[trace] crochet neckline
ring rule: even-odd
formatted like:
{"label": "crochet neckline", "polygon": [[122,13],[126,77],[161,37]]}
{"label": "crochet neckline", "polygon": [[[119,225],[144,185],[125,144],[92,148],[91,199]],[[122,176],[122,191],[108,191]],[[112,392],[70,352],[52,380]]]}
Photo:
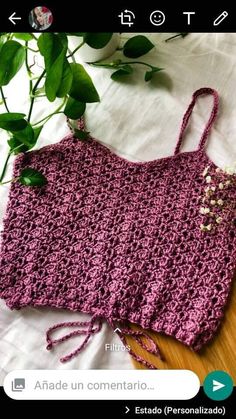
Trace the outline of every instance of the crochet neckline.
{"label": "crochet neckline", "polygon": [[[158,158],[153,160],[145,161],[131,161],[113,152],[111,148],[100,140],[92,136],[89,136],[89,140],[94,143],[97,144],[111,156],[115,159],[121,161],[129,166],[147,167],[151,165],[157,164],[163,161],[170,160],[174,160],[177,155],[191,155],[198,154],[202,156],[202,158],[206,160],[208,165],[209,165],[215,169],[221,169],[210,159],[205,150],[205,145],[212,125],[217,115],[219,100],[218,93],[213,89],[208,87],[204,87],[199,89],[193,93],[192,100],[187,110],[184,115],[178,139],[175,149],[174,154],[164,157]],[[194,150],[190,151],[186,151],[182,152],[181,147],[183,141],[184,133],[187,127],[191,115],[194,107],[199,96],[205,95],[210,94],[213,98],[213,105],[209,120],[206,125],[199,142],[198,148]],[[78,127],[83,130],[86,130],[84,118],[82,116],[78,122]]]}
{"label": "crochet neckline", "polygon": [[[124,162],[131,166],[148,166],[153,164],[157,164],[165,160],[171,160],[176,158],[177,154],[174,154],[151,160],[147,161],[133,161],[129,160],[122,156],[116,153],[107,145],[103,143],[100,139],[96,138],[93,136],[89,136],[89,140],[95,144],[97,144],[113,157]],[[210,158],[207,154],[205,150],[205,148],[201,149],[186,151],[179,152],[178,155],[190,155],[199,154],[203,156],[205,160],[207,160],[208,164],[214,168],[215,169],[220,169]]]}

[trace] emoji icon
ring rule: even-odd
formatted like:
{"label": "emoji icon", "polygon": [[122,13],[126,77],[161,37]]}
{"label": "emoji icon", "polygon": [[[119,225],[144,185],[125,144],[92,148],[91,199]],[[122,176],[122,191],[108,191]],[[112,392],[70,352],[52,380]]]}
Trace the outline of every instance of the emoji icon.
{"label": "emoji icon", "polygon": [[150,20],[153,25],[158,26],[162,25],[165,21],[165,15],[162,11],[158,10],[156,10],[152,12],[150,16]]}

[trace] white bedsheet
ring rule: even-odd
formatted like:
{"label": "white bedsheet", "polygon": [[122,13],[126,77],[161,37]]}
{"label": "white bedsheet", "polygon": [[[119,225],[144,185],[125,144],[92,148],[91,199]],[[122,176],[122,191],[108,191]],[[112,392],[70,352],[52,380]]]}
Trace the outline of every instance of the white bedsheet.
{"label": "white bedsheet", "polygon": [[[207,145],[207,153],[216,164],[222,167],[236,159],[236,34],[191,34],[184,38],[167,43],[163,42],[169,34],[149,34],[157,48],[146,56],[145,60],[157,66],[165,68],[165,72],[160,73],[152,83],[144,83],[143,78],[143,69],[138,65],[134,76],[129,83],[116,83],[109,78],[110,70],[87,67],[101,96],[101,103],[87,105],[86,118],[87,128],[95,138],[112,148],[114,152],[134,161],[145,161],[171,155],[174,149],[182,117],[191,99],[192,92],[201,87],[208,86],[217,89],[220,95],[220,113]],[[104,324],[101,332],[93,337],[86,350],[66,365],[59,362],[59,357],[75,349],[79,340],[72,339],[55,348],[52,353],[45,350],[45,330],[56,322],[87,319],[88,316],[61,310],[26,308],[19,311],[10,311],[5,305],[4,301],[0,301],[0,385],[6,373],[14,369],[89,369],[93,368],[124,369],[133,368],[128,354],[121,352],[104,352],[104,343],[120,343],[119,339],[108,326]],[[201,134],[211,109],[212,98],[202,98],[197,105],[183,145],[183,150],[192,150],[196,148]],[[24,70],[21,71],[6,90],[11,111],[24,111],[28,87],[24,81]],[[37,148],[47,144],[59,141],[68,131],[62,115],[53,118],[43,131]],[[45,110],[44,99],[38,101],[33,117],[34,121],[38,120],[55,108],[55,103]],[[0,216],[2,220],[6,207],[9,185],[0,186]],[[3,131],[1,132],[0,151],[0,162],[2,166],[7,149]],[[11,177],[12,162],[10,162],[5,180]]]}

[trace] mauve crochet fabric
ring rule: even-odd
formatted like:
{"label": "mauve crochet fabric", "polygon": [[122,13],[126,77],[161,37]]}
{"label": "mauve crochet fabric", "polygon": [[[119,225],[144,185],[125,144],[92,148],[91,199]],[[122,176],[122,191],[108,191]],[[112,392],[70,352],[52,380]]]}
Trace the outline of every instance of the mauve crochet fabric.
{"label": "mauve crochet fabric", "polygon": [[[14,177],[18,176],[23,167],[31,167],[41,171],[49,181],[45,187],[26,187],[17,182],[12,182],[2,236],[0,267],[0,296],[12,310],[28,306],[52,306],[92,314],[111,322],[129,321],[152,331],[167,333],[197,351],[211,339],[219,325],[230,290],[236,259],[236,244],[234,220],[236,191],[235,177],[218,169],[205,153],[204,146],[218,107],[218,94],[210,88],[203,88],[194,93],[192,101],[184,117],[180,137],[173,156],[147,162],[132,162],[120,157],[91,137],[84,141],[80,141],[70,135],[58,143],[17,156],[14,166]],[[212,94],[214,101],[213,109],[197,150],[181,153],[180,148],[183,134],[197,97],[205,94]]]}

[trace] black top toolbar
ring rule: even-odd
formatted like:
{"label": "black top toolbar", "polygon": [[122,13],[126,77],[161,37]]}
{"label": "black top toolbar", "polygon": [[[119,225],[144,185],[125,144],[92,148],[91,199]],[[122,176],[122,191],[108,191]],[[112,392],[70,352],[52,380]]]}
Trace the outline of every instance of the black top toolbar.
{"label": "black top toolbar", "polygon": [[[167,5],[167,2],[153,2],[149,1],[145,4],[129,1],[115,2],[107,5],[92,1],[87,3],[67,1],[55,4],[51,1],[40,0],[38,5],[37,2],[24,1],[24,4],[11,2],[1,11],[0,22],[0,30],[7,32],[32,32],[32,27],[36,31],[71,32],[85,31],[96,32],[212,32],[236,32],[236,16],[233,5],[229,6],[226,2],[222,3],[220,7],[216,5],[207,10],[205,5],[192,5],[190,1],[184,6],[181,4]],[[46,14],[47,9],[51,12],[50,25],[32,26],[32,15],[37,20],[40,13]]]}

